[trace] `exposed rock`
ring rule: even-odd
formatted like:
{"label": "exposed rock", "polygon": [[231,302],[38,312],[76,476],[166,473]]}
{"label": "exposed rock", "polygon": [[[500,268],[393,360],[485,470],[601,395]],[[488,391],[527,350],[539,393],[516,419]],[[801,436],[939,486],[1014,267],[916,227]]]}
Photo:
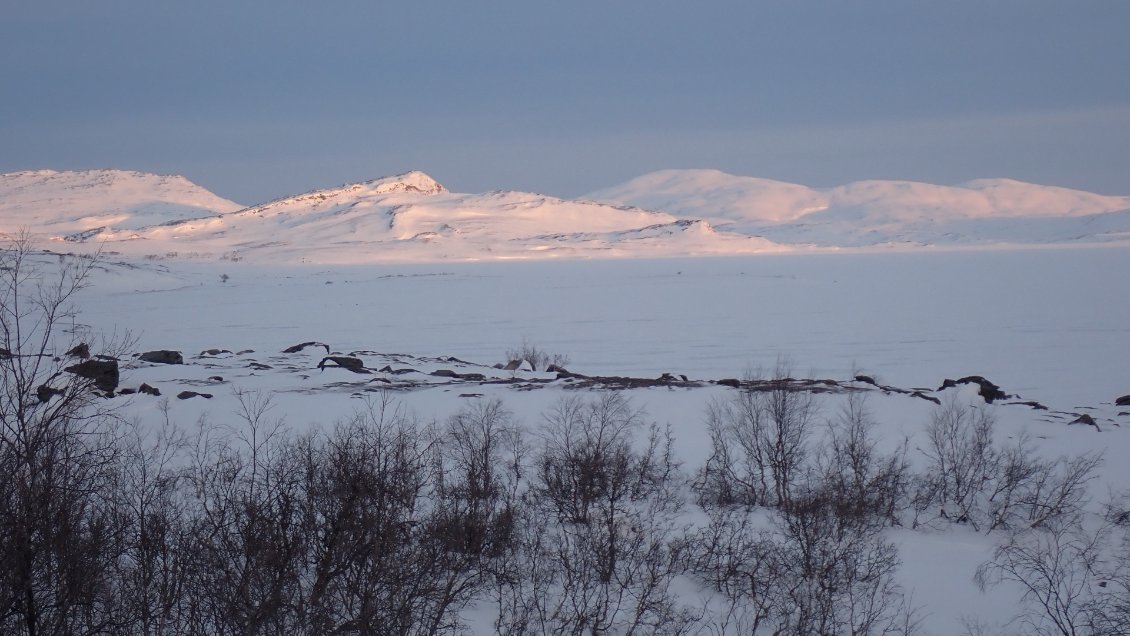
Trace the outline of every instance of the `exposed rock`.
{"label": "exposed rock", "polygon": [[877,382],[873,377],[865,375],[856,375],[853,380],[860,382],[873,385],[878,386]]}
{"label": "exposed rock", "polygon": [[66,371],[87,379],[93,380],[95,387],[108,394],[112,394],[119,384],[119,370],[117,360],[101,360],[89,359],[64,369]]}
{"label": "exposed rock", "polygon": [[1049,410],[1047,406],[1035,401],[1018,401],[1014,402],[1009,402],[1006,404],[1013,405],[1021,405],[1028,406],[1035,410]]}
{"label": "exposed rock", "polygon": [[510,360],[506,365],[502,367],[503,370],[508,371],[513,371],[518,370],[521,366],[523,362],[522,360]]}
{"label": "exposed rock", "polygon": [[728,386],[734,388],[740,388],[741,384],[738,379],[730,378],[726,378],[715,381],[715,383],[719,385]]}
{"label": "exposed rock", "polygon": [[479,373],[469,373],[461,374],[448,369],[439,369],[428,374],[435,377],[444,377],[469,381],[483,381],[486,379],[484,375]]}
{"label": "exposed rock", "polygon": [[945,379],[939,391],[956,386],[959,384],[976,384],[980,387],[979,392],[986,403],[992,403],[998,399],[1004,399],[1012,397],[1001,390],[999,386],[978,375],[973,375],[961,378],[957,380]]}
{"label": "exposed rock", "polygon": [[67,351],[66,356],[75,357],[82,359],[86,359],[91,357],[89,345],[85,343],[79,343],[79,344]]}
{"label": "exposed rock", "polygon": [[176,397],[181,400],[184,400],[199,396],[207,399],[211,399],[214,395],[207,393],[203,393],[192,391],[185,390],[179,393]]}
{"label": "exposed rock", "polygon": [[1130,406],[1130,395],[1125,395],[1116,399],[1115,404],[1118,406]]}
{"label": "exposed rock", "polygon": [[160,396],[161,394],[160,390],[146,383],[144,383],[139,387],[138,392],[154,396]]}
{"label": "exposed rock", "polygon": [[203,356],[218,356],[226,353],[228,354],[233,353],[229,350],[225,349],[216,349],[214,348],[203,351],[198,355]]}
{"label": "exposed rock", "polygon": [[323,343],[314,341],[308,341],[291,346],[281,351],[284,353],[297,353],[308,347],[323,347],[328,355],[330,351],[329,346]]}
{"label": "exposed rock", "polygon": [[236,355],[243,355],[247,354],[254,353],[254,350],[250,349],[245,349],[237,352]]}
{"label": "exposed rock", "polygon": [[476,398],[483,397],[483,394],[479,393],[462,393],[457,397],[464,398]]}
{"label": "exposed rock", "polygon": [[563,366],[555,364],[551,364],[546,368],[546,372],[553,373],[568,373],[568,370]]}
{"label": "exposed rock", "polygon": [[138,356],[140,360],[147,362],[163,364],[183,364],[183,356],[179,351],[165,350],[156,350],[142,353]]}
{"label": "exposed rock", "polygon": [[1077,418],[1069,423],[1069,425],[1073,425],[1077,424],[1084,425],[1089,425],[1094,426],[1097,430],[1101,430],[1096,422],[1092,416],[1084,413],[1085,414],[1079,414]]}
{"label": "exposed rock", "polygon": [[211,376],[207,379],[211,381],[222,382],[224,380],[222,376]]}
{"label": "exposed rock", "polygon": [[254,362],[249,363],[247,367],[257,370],[269,370],[274,368],[270,365],[268,365],[256,362],[252,361]]}
{"label": "exposed rock", "polygon": [[927,395],[920,391],[914,391],[909,394],[913,397],[920,398],[934,403],[940,405],[942,400],[934,396]]}
{"label": "exposed rock", "polygon": [[363,361],[357,358],[345,356],[327,356],[317,365],[320,370],[324,370],[329,362],[334,363],[334,365],[348,370],[355,373],[364,374],[372,373],[367,369],[365,369]]}
{"label": "exposed rock", "polygon": [[62,389],[53,388],[46,385],[40,385],[37,389],[37,397],[41,403],[48,402],[52,397],[64,395],[65,391]]}

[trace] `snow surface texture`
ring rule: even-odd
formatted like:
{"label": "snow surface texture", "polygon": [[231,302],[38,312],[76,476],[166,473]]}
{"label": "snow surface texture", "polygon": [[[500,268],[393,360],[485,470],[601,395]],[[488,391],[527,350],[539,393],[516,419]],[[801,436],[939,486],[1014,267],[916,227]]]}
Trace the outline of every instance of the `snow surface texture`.
{"label": "snow surface texture", "polygon": [[0,233],[31,228],[39,239],[68,245],[67,251],[107,250],[135,256],[246,259],[264,262],[341,264],[375,262],[696,256],[876,248],[1130,244],[1130,197],[1107,196],[1007,180],[979,180],[955,187],[896,181],[863,181],[823,191],[797,185],[703,170],[657,172],[575,201],[509,190],[478,194],[451,193],[425,173],[415,172],[293,196],[242,209],[181,178],[115,171],[69,172],[28,172],[0,175]]}

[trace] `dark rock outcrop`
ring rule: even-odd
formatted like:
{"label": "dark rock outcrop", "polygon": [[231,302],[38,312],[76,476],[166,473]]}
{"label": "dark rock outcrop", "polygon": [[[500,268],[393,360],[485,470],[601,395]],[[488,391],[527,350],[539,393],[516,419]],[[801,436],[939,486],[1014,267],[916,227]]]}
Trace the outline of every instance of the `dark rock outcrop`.
{"label": "dark rock outcrop", "polygon": [[146,383],[143,383],[138,390],[141,393],[147,394],[153,396],[160,396],[161,394],[160,390]]}
{"label": "dark rock outcrop", "polygon": [[138,356],[139,360],[147,362],[162,364],[184,364],[183,356],[180,351],[166,350],[156,350],[142,353]]}
{"label": "dark rock outcrop", "polygon": [[65,371],[87,379],[93,380],[95,387],[108,394],[112,394],[119,384],[119,368],[116,360],[101,360],[89,359],[66,368]]}
{"label": "dark rock outcrop", "polygon": [[444,377],[463,380],[480,382],[486,379],[484,375],[479,373],[458,373],[454,371],[446,369],[439,369],[428,374],[435,377]]}
{"label": "dark rock outcrop", "polygon": [[328,355],[330,352],[329,346],[324,343],[313,341],[308,341],[291,346],[281,351],[284,353],[297,353],[308,347],[323,347]]}
{"label": "dark rock outcrop", "polygon": [[961,378],[957,380],[945,379],[939,390],[939,391],[956,386],[960,384],[977,384],[979,387],[979,392],[986,403],[992,403],[996,400],[1009,398],[1011,396],[1002,391],[999,386],[991,382],[982,376],[976,375]]}
{"label": "dark rock outcrop", "polygon": [[214,395],[207,393],[203,393],[192,391],[185,390],[179,393],[176,397],[181,400],[184,400],[199,396],[207,399],[211,399]]}
{"label": "dark rock outcrop", "polygon": [[40,385],[36,391],[38,400],[42,403],[48,402],[53,396],[64,396],[65,390],[56,388],[45,385]]}
{"label": "dark rock outcrop", "polygon": [[75,357],[82,359],[86,359],[91,357],[89,345],[85,343],[79,343],[79,344],[67,351],[66,356]]}
{"label": "dark rock outcrop", "polygon": [[1118,406],[1130,406],[1130,395],[1125,395],[1120,397],[1115,400],[1115,404]]}
{"label": "dark rock outcrop", "polygon": [[1092,426],[1096,428],[1096,430],[1100,430],[1098,424],[1091,415],[1085,413],[1083,414],[1079,414],[1077,418],[1069,423],[1069,425],[1073,425],[1077,424],[1084,425],[1088,425]]}
{"label": "dark rock outcrop", "polygon": [[321,360],[317,366],[319,370],[324,370],[328,363],[333,363],[333,366],[344,368],[354,373],[365,374],[372,373],[367,369],[365,369],[363,361],[357,358],[346,356],[327,356]]}

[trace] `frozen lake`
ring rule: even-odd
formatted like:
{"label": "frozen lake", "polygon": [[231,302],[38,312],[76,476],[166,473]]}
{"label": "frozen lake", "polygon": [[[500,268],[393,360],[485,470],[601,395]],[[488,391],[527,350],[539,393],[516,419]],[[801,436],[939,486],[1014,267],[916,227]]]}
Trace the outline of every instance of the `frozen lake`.
{"label": "frozen lake", "polygon": [[778,356],[788,356],[798,372],[844,378],[854,367],[895,385],[937,387],[943,378],[980,373],[1014,393],[1038,398],[1062,408],[1108,401],[1130,392],[1130,251],[1117,249],[1068,249],[761,256],[736,258],[611,261],[448,263],[331,268],[317,267],[269,268],[241,263],[166,263],[173,273],[160,274],[118,269],[98,276],[83,300],[83,319],[100,329],[129,329],[140,338],[138,348],[278,350],[296,342],[319,339],[342,351],[359,349],[453,356],[482,363],[498,362],[525,338],[544,349],[569,355],[572,368],[581,372],[651,376],[667,371],[700,378],[737,377],[750,366],[771,366]]}

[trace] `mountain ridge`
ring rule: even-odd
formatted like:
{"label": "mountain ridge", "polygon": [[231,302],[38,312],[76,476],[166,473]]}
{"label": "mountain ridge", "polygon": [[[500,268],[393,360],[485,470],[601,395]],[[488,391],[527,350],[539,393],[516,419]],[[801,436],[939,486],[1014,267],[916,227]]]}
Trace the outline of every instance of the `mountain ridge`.
{"label": "mountain ridge", "polygon": [[619,258],[930,246],[961,247],[1130,244],[1130,197],[1111,196],[1008,179],[976,179],[952,187],[912,181],[864,180],[824,189],[707,169],[656,171],[573,200],[520,191],[498,190],[479,194],[452,192],[421,170],[302,193],[248,206],[223,199],[183,177],[114,170],[76,171],[27,171],[0,175],[0,232],[13,234],[23,227],[47,242],[64,241],[73,249],[98,247],[139,256],[178,254],[291,262],[366,262],[567,258]]}

